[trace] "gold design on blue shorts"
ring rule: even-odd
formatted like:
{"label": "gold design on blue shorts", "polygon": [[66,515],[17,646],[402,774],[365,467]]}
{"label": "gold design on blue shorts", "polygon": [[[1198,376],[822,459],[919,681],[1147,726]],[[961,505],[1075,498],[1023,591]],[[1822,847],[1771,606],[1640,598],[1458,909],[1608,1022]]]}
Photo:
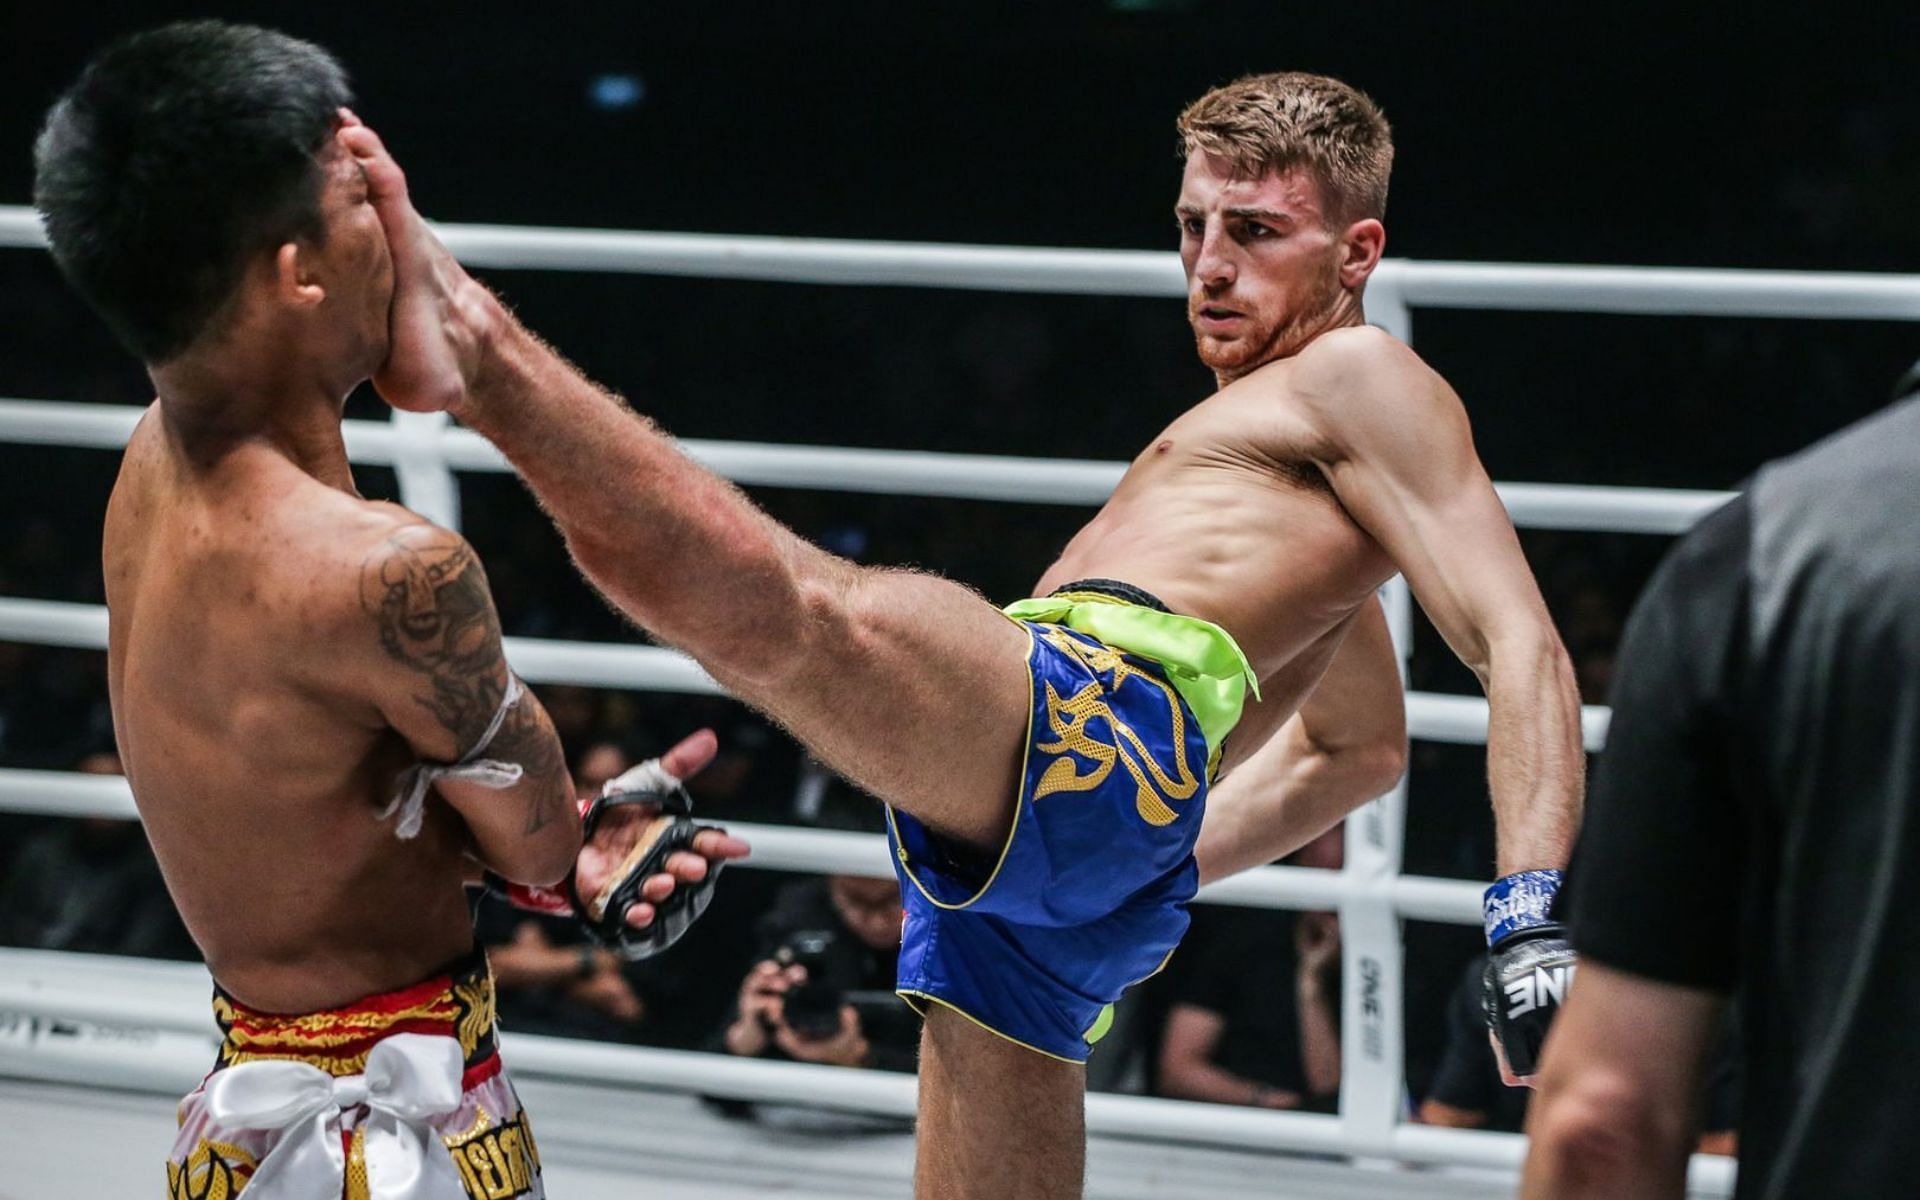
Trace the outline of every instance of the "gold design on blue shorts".
{"label": "gold design on blue shorts", "polygon": [[[1168,802],[1192,799],[1201,783],[1185,757],[1185,718],[1178,694],[1162,679],[1133,667],[1115,649],[1073,637],[1057,626],[1035,626],[1048,645],[1074,656],[1096,675],[1112,677],[1110,689],[1096,679],[1063,700],[1049,681],[1046,685],[1047,720],[1055,741],[1034,743],[1036,751],[1057,756],[1048,766],[1031,794],[1034,801],[1054,793],[1091,791],[1103,784],[1117,761],[1126,767],[1136,786],[1136,809],[1143,820],[1156,827],[1170,825],[1179,815]],[[1169,774],[1131,727],[1116,716],[1101,694],[1125,687],[1130,679],[1156,688],[1166,700],[1170,715],[1170,750],[1175,769]],[[1087,735],[1085,725],[1094,718],[1104,719],[1116,736],[1110,744]],[[1079,773],[1073,754],[1091,761],[1095,766],[1086,774]]]}

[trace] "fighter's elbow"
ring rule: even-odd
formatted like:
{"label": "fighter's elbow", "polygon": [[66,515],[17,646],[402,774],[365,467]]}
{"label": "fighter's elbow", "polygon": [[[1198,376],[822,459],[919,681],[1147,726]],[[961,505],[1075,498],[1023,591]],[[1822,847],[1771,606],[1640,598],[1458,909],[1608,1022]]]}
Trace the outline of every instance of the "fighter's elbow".
{"label": "fighter's elbow", "polygon": [[1532,1160],[1528,1174],[1558,1181],[1554,1195],[1575,1196],[1654,1195],[1634,1190],[1662,1171],[1677,1179],[1683,1176],[1687,1147],[1681,1123],[1670,1119],[1652,1099],[1625,1082],[1597,1070],[1559,1094],[1542,1097],[1529,1124]]}
{"label": "fighter's elbow", "polygon": [[1366,799],[1372,799],[1388,792],[1399,782],[1407,768],[1409,748],[1402,729],[1397,736],[1384,735],[1340,752],[1346,761],[1345,773],[1352,782],[1355,792],[1364,793]]}
{"label": "fighter's elbow", "polygon": [[534,886],[551,887],[559,885],[574,870],[579,854],[581,843],[577,835],[570,839],[556,838],[554,847],[530,867],[524,882]]}
{"label": "fighter's elbow", "polygon": [[1318,737],[1304,728],[1300,731],[1316,777],[1354,795],[1356,802],[1366,802],[1390,790],[1404,774],[1408,760],[1408,746],[1403,708],[1395,704],[1391,716],[1369,722],[1355,721],[1339,729],[1337,738]]}

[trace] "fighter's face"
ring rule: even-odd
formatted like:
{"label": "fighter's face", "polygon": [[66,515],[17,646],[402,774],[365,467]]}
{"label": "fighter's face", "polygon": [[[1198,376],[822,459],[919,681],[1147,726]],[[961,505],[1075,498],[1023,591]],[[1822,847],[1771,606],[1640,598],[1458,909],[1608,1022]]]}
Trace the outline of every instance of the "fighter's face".
{"label": "fighter's face", "polygon": [[355,366],[368,374],[386,358],[389,334],[389,318],[393,289],[393,266],[383,230],[370,201],[363,169],[335,142],[330,141],[319,159],[325,177],[320,204],[327,233],[325,244],[316,249],[328,291],[323,313],[332,331],[341,336],[356,358]]}
{"label": "fighter's face", "polygon": [[1293,353],[1324,328],[1341,295],[1342,237],[1330,226],[1319,186],[1303,168],[1253,179],[1236,178],[1224,159],[1197,153],[1187,161],[1175,217],[1179,220],[1181,256],[1188,286],[1188,313],[1200,359],[1224,379],[1235,378],[1267,362]]}

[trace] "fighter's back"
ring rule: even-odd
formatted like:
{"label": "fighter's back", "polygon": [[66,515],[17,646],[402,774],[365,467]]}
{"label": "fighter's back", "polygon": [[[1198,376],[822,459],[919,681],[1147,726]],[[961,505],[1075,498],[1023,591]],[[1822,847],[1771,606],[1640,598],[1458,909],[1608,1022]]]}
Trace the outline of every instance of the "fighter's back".
{"label": "fighter's back", "polygon": [[361,646],[377,647],[375,626],[360,603],[360,565],[390,532],[418,519],[321,483],[263,441],[243,442],[217,454],[190,458],[156,406],[135,432],[108,510],[103,549],[110,617],[109,680],[127,774],[170,889],[215,975],[235,995],[266,1010],[306,1011],[411,982],[465,951],[471,938],[460,882],[464,841],[458,821],[431,805],[421,835],[402,842],[377,814],[411,755],[355,676]]}

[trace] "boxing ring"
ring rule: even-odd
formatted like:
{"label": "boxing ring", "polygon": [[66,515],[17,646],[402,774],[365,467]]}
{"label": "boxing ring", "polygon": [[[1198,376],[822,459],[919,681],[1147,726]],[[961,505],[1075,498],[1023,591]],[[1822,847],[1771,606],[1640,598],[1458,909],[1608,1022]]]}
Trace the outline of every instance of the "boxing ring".
{"label": "boxing ring", "polygon": [[[1401,874],[1406,782],[1349,820],[1343,870],[1265,867],[1202,891],[1201,903],[1340,912],[1343,956],[1343,1076],[1338,1116],[1272,1112],[1134,1096],[1089,1095],[1089,1195],[1482,1196],[1510,1194],[1522,1138],[1416,1125],[1404,1120],[1402,920],[1480,925],[1480,883]],[[660,1096],[720,1096],[894,1119],[912,1114],[914,1080],[900,1075],[506,1034],[506,1054],[529,1099],[557,1195],[612,1195],[661,1162],[662,1143],[724,1146],[722,1165],[683,1150],[692,1191],[650,1180],[647,1194],[666,1196],[852,1195],[906,1196],[910,1149],[901,1133],[877,1133],[823,1154],[764,1131],[704,1126],[698,1104]],[[160,1122],[205,1070],[214,1038],[201,966],[0,949],[0,1069],[0,1108],[39,1132],[0,1154],[42,1152],[76,1121],[94,1122],[107,1135]],[[1181,298],[1185,282],[1174,254],[448,225],[438,231],[470,267],[678,275],[720,279]],[[1371,280],[1366,301],[1373,322],[1412,343],[1412,310],[1423,307],[1628,314],[1920,321],[1920,276],[1507,265],[1385,260]],[[1092,506],[1104,501],[1125,463],[688,439],[692,456],[742,485]],[[390,421],[346,421],[345,444],[354,463],[392,466],[405,504],[452,529],[460,527],[456,472],[507,472],[491,445],[438,414],[394,413]],[[1725,492],[1502,483],[1500,492],[1518,526],[1672,536],[1727,499]],[[714,694],[719,687],[690,659],[658,647],[507,638],[508,658],[528,682]],[[892,877],[882,837],[783,827],[735,825],[755,846],[747,867]],[[120,450],[142,409],[0,398],[0,441]],[[0,811],[73,816],[136,816],[124,779],[54,771],[0,770]],[[104,607],[0,597],[0,641],[104,650]],[[1411,738],[1484,745],[1488,712],[1482,698],[1408,691]],[[1689,1179],[1693,1195],[1728,1196],[1734,1174],[1729,1160],[1696,1156]],[[32,210],[0,206],[0,247],[44,245]],[[1411,600],[1399,579],[1383,590],[1403,667],[1411,639]],[[1608,712],[1589,706],[1582,717],[1589,750],[1604,743]],[[117,1040],[111,1057],[83,1050],[87,1038]],[[157,1179],[157,1150],[132,1178]],[[57,1023],[86,1037],[46,1037]],[[71,1134],[62,1156],[91,1141]]]}

